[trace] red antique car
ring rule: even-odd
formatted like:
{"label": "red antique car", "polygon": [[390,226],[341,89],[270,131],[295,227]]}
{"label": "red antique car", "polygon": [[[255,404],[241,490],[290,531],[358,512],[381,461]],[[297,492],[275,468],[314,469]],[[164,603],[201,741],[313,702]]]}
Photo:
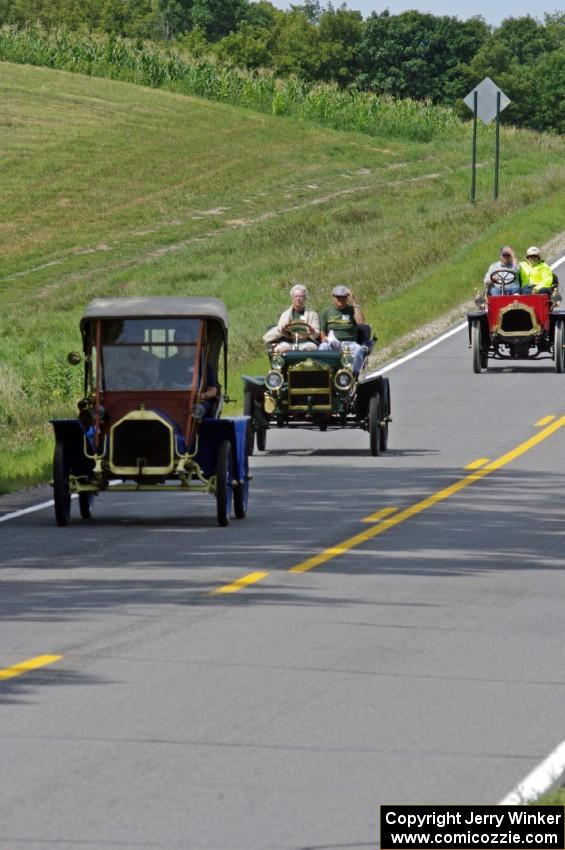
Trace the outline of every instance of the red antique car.
{"label": "red antique car", "polygon": [[502,294],[478,294],[475,300],[478,309],[468,313],[469,343],[472,350],[473,372],[478,373],[488,369],[488,360],[515,360],[534,359],[546,357],[554,360],[555,372],[565,372],[565,311],[560,307],[561,297],[556,286],[550,294],[506,294],[505,290],[515,279],[514,271],[496,271],[491,276],[492,283],[496,285]]}

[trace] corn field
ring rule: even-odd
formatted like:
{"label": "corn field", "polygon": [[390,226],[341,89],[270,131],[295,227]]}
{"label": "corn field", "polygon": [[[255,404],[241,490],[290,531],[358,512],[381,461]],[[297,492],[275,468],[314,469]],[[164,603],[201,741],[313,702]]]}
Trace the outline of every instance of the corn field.
{"label": "corn field", "polygon": [[246,72],[208,58],[197,58],[151,43],[62,30],[47,31],[38,26],[20,28],[5,26],[0,29],[0,60],[43,66],[99,77],[104,77],[201,97],[266,113],[303,119],[338,130],[356,131],[375,136],[391,136],[418,141],[428,141],[453,132],[461,124],[452,109],[409,99],[400,100],[355,89],[344,90],[333,84],[309,84],[297,78],[280,79],[270,71]]}

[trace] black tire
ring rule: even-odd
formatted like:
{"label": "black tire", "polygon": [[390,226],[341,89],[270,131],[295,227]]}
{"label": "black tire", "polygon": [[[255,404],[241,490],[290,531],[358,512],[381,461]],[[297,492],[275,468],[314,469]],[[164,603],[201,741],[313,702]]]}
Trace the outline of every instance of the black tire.
{"label": "black tire", "polygon": [[555,371],[562,374],[565,370],[565,351],[564,347],[565,343],[565,325],[563,320],[558,320],[555,325],[554,338],[554,355]]}
{"label": "black tire", "polygon": [[255,435],[255,431],[253,423],[254,413],[254,397],[252,392],[247,389],[244,393],[244,401],[243,412],[245,416],[249,416],[250,420],[248,426],[246,438],[247,440],[247,452],[249,456],[253,455],[254,451]]}
{"label": "black tire", "polygon": [[232,481],[231,445],[229,440],[225,440],[221,442],[218,453],[216,471],[216,496],[217,518],[219,525],[225,527],[229,524],[232,506],[232,498],[233,494]]}
{"label": "black tire", "polygon": [[368,420],[369,424],[370,448],[370,452],[372,456],[378,456],[380,453],[380,415],[382,407],[380,393],[377,392],[370,400]]}
{"label": "black tire", "polygon": [[84,492],[79,494],[78,498],[79,504],[79,509],[81,518],[87,520],[92,517],[92,507],[94,498],[94,494],[91,492]]}
{"label": "black tire", "polygon": [[244,519],[247,514],[249,487],[249,481],[246,474],[246,476],[243,481],[235,488],[233,492],[234,514],[237,519]]}
{"label": "black tire", "polygon": [[58,442],[55,447],[53,463],[54,508],[56,521],[59,526],[63,527],[68,525],[70,517],[71,507],[71,497],[69,485],[69,471],[65,456],[64,444]]}
{"label": "black tire", "polygon": [[245,459],[245,467],[243,473],[243,481],[240,481],[233,491],[233,498],[234,514],[237,519],[244,519],[247,514],[249,489],[249,465],[248,456]]}
{"label": "black tire", "polygon": [[471,329],[472,362],[474,373],[481,373],[482,369],[486,367],[486,358],[481,351],[481,330],[479,321],[476,320],[472,322]]}
{"label": "black tire", "polygon": [[266,451],[267,434],[267,430],[265,428],[261,428],[256,431],[256,437],[257,449],[260,451]]}
{"label": "black tire", "polygon": [[388,380],[385,378],[383,385],[383,394],[381,398],[381,402],[379,411],[380,421],[385,423],[384,425],[379,427],[379,434],[378,447],[380,453],[387,451],[388,441],[388,433],[389,427],[388,418],[387,418],[390,413],[390,389]]}

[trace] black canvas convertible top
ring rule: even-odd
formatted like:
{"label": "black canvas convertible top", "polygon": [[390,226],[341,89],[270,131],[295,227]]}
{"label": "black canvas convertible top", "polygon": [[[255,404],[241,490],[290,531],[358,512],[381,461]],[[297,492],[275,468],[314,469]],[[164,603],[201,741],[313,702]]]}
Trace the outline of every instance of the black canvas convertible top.
{"label": "black canvas convertible top", "polygon": [[128,318],[156,318],[163,317],[211,319],[221,323],[224,333],[228,327],[228,315],[226,307],[221,300],[211,297],[175,297],[159,296],[157,297],[124,297],[95,299],[88,304],[81,320],[81,329],[93,319]]}

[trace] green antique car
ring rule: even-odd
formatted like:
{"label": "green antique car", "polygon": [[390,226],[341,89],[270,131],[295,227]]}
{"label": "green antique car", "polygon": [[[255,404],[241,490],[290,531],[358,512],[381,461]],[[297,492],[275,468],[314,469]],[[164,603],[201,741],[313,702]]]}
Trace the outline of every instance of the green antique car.
{"label": "green antique car", "polygon": [[[316,428],[322,431],[340,428],[359,428],[369,431],[370,455],[377,456],[387,449],[389,423],[391,419],[391,402],[389,379],[379,374],[357,375],[353,372],[353,353],[344,346],[342,351],[328,350],[300,350],[297,343],[293,350],[278,353],[273,345],[267,348],[271,367],[265,376],[242,376],[244,387],[244,414],[251,418],[252,427],[248,432],[248,450],[251,455],[256,445],[260,451],[266,450],[267,430],[274,425],[280,428]],[[365,346],[365,361],[374,344],[369,325],[359,325],[360,340]]]}

